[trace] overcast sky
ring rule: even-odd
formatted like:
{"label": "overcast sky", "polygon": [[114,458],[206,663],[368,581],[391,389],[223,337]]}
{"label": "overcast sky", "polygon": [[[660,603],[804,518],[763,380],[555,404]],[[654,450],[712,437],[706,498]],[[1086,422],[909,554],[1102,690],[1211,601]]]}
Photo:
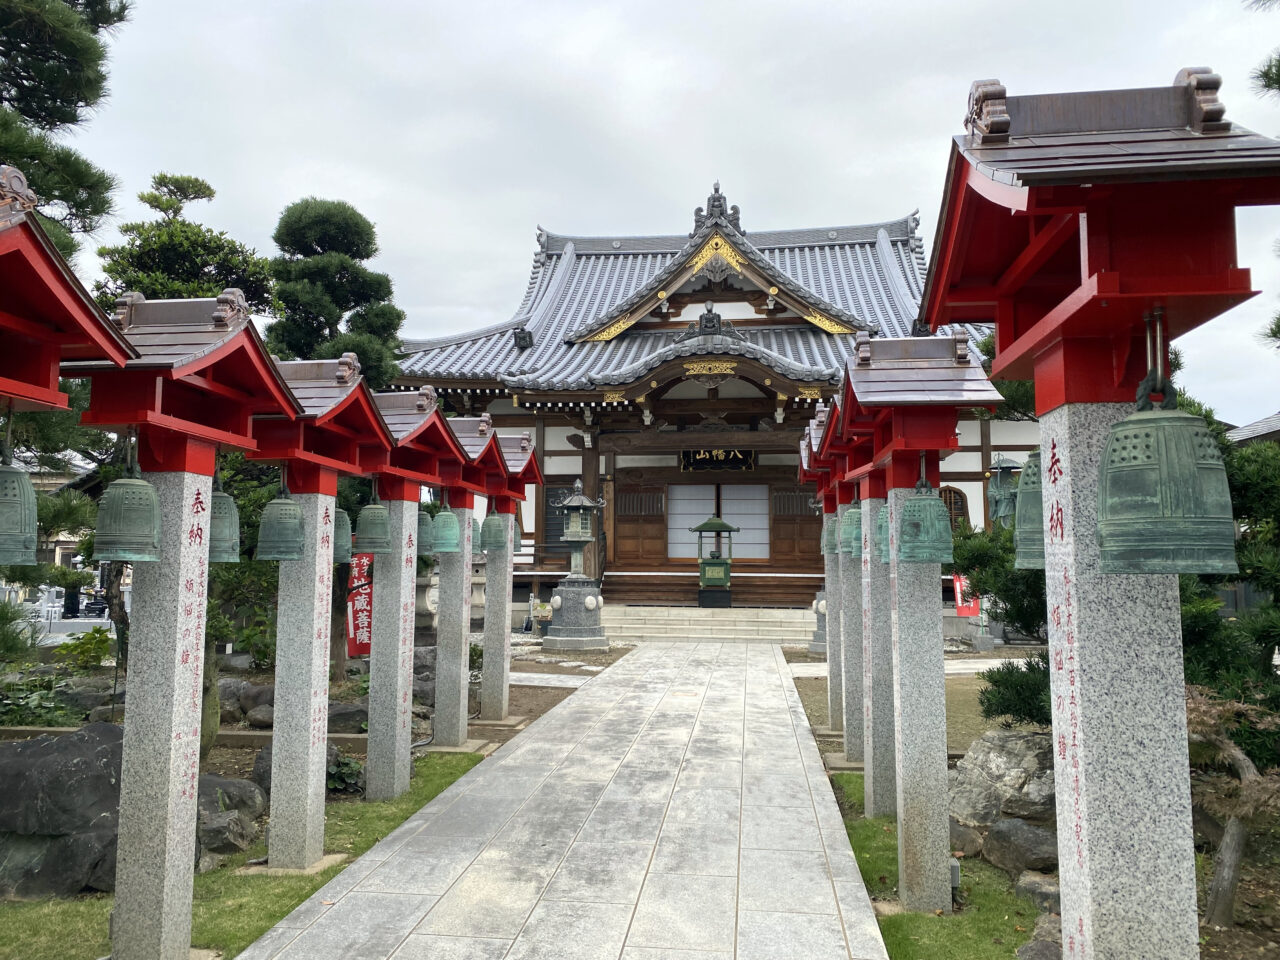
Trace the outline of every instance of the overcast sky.
{"label": "overcast sky", "polygon": [[[960,131],[972,80],[998,77],[1011,95],[1168,84],[1183,65],[1208,65],[1223,75],[1227,118],[1263,133],[1280,135],[1280,101],[1263,99],[1252,89],[1249,73],[1280,41],[1280,13],[1253,12],[1238,0],[1150,0],[1146,2],[889,2],[579,3],[303,2],[135,0],[134,17],[112,40],[111,99],[73,140],[91,159],[120,176],[120,220],[147,213],[133,197],[157,170],[199,175],[212,183],[219,196],[188,213],[272,256],[272,228],[285,205],[307,194],[348,200],[376,223],[382,253],[374,264],[391,275],[410,337],[443,335],[510,318],[527,284],[537,225],[566,234],[683,233],[716,178],[750,230],[853,224],[895,218],[920,208],[927,249],[932,244],[950,138]],[[1244,423],[1280,409],[1280,356],[1259,344],[1256,333],[1280,306],[1280,264],[1271,247],[1280,233],[1280,207],[1240,213],[1240,265],[1251,267],[1259,297],[1183,339],[1186,386],[1230,422]],[[86,277],[97,276],[95,257],[86,252],[78,266]]]}

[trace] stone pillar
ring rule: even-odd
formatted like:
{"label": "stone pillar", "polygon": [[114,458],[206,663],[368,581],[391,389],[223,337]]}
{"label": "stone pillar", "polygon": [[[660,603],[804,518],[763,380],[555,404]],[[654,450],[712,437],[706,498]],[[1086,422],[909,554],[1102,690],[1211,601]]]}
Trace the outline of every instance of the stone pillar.
{"label": "stone pillar", "polygon": [[[860,763],[864,758],[864,705],[861,679],[863,675],[863,619],[861,563],[850,552],[840,554],[842,658],[842,690],[844,742],[845,759]],[[848,510],[861,510],[858,504],[840,507],[841,518]]]}
{"label": "stone pillar", "polygon": [[452,511],[457,518],[461,532],[459,553],[439,555],[439,604],[437,622],[436,704],[434,718],[434,743],[443,746],[462,746],[467,739],[469,676],[469,633],[471,604],[472,496],[451,492]]}
{"label": "stone pillar", "polygon": [[383,499],[389,509],[392,552],[375,556],[373,566],[373,626],[370,658],[366,776],[366,797],[371,800],[392,799],[409,789],[412,731],[413,638],[415,614],[415,581],[417,554],[418,487],[412,486],[412,499]]}
{"label": "stone pillar", "polygon": [[1164,960],[1199,958],[1195,878],[1178,583],[1174,575],[1109,575],[1100,573],[1096,538],[1099,465],[1110,425],[1132,412],[1132,404],[1065,404],[1041,418],[1043,488],[1053,730],[1064,959],[1158,957]]}
{"label": "stone pillar", "polygon": [[829,727],[832,731],[842,731],[844,719],[842,669],[843,664],[842,643],[843,632],[841,613],[842,589],[840,575],[840,555],[838,550],[826,551],[826,530],[828,524],[839,524],[839,512],[833,511],[824,514],[823,540],[826,602],[827,606],[826,624],[827,642]]}
{"label": "stone pillar", "polygon": [[511,612],[514,515],[510,513],[496,513],[504,528],[504,548],[500,551],[490,551],[488,555],[485,606],[484,651],[481,684],[481,718],[487,720],[502,720],[508,716]]}
{"label": "stone pillar", "polygon": [[894,697],[893,644],[890,608],[889,565],[881,562],[873,535],[880,512],[886,507],[885,499],[862,500],[861,608],[862,612],[862,678],[864,753],[864,807],[867,817],[896,816],[896,743]]}
{"label": "stone pillar", "polygon": [[322,858],[324,841],[329,673],[328,669],[333,569],[333,532],[334,496],[326,493],[301,493],[293,497],[302,511],[304,538],[303,559],[279,563],[274,721],[272,734],[271,811],[268,852],[269,865],[275,868],[305,869]]}
{"label": "stone pillar", "polygon": [[134,564],[128,700],[124,722],[115,898],[111,924],[112,956],[117,960],[188,960],[196,831],[200,737],[211,477],[191,472],[148,472],[143,477],[157,489],[161,510],[160,561]]}
{"label": "stone pillar", "polygon": [[910,489],[894,489],[889,492],[890,528],[890,582],[894,695],[900,901],[906,910],[926,912],[951,911],[949,815],[940,563],[899,563],[898,558],[898,530],[903,502],[914,493]]}

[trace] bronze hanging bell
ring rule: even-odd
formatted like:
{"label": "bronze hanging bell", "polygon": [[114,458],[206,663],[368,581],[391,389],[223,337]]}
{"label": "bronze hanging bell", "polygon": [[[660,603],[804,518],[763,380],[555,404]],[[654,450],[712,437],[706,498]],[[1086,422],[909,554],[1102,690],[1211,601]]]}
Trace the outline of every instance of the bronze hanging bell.
{"label": "bronze hanging bell", "polygon": [[890,540],[889,506],[886,501],[880,508],[877,520],[876,535],[876,545],[880,562],[884,564],[890,563]]}
{"label": "bronze hanging bell", "polygon": [[1045,569],[1041,460],[1041,453],[1038,447],[1032,450],[1023,465],[1017,489],[1016,505],[1014,521],[1015,569]]}
{"label": "bronze hanging bell", "polygon": [[472,554],[473,560],[483,559],[483,553],[481,531],[479,520],[473,515],[471,521],[472,547]]}
{"label": "bronze hanging bell", "polygon": [[295,561],[303,559],[304,545],[303,519],[300,506],[291,498],[287,485],[282,479],[280,494],[264,507],[261,517],[255,558],[259,560]]}
{"label": "bronze hanging bell", "polygon": [[357,518],[354,541],[352,551],[356,554],[389,554],[393,552],[390,527],[389,508],[379,501],[375,479],[372,501],[362,508]]}
{"label": "bronze hanging bell", "polygon": [[435,516],[433,523],[433,552],[439,554],[455,554],[460,552],[460,526],[456,516],[447,506]]}
{"label": "bronze hanging bell", "polygon": [[94,541],[94,560],[102,561],[154,562],[160,560],[161,511],[158,494],[153,486],[141,478],[133,445],[129,443],[127,474],[109,485],[100,502]]}
{"label": "bronze hanging bell", "polygon": [[[1111,427],[1102,458],[1099,477],[1097,542],[1100,550],[1100,569],[1105,573],[1152,574],[1202,573],[1236,574],[1235,531],[1229,487],[1222,455],[1204,419],[1178,410],[1176,389],[1163,374],[1162,316],[1156,312],[1156,362],[1138,389],[1138,410]],[[1163,395],[1158,408],[1152,405],[1152,393]]]}
{"label": "bronze hanging bell", "polygon": [[483,550],[487,552],[500,552],[509,549],[504,520],[496,513],[488,513],[481,527],[481,541]]}
{"label": "bronze hanging bell", "polygon": [[36,495],[29,474],[24,470],[11,464],[8,445],[1,450],[0,465],[0,564],[28,566],[35,565],[38,534]]}
{"label": "bronze hanging bell", "polygon": [[921,475],[913,494],[902,502],[898,551],[898,558],[900,563],[953,563],[953,536],[950,513],[939,495],[929,484],[925,476],[923,453],[921,459]]}
{"label": "bronze hanging bell", "polygon": [[214,488],[211,497],[209,514],[210,518],[209,559],[210,563],[238,563],[240,559],[240,525],[237,505],[233,497],[222,490],[220,479],[215,471]]}
{"label": "bronze hanging bell", "polygon": [[862,553],[861,512],[860,504],[855,503],[849,508],[840,521],[839,541],[841,553],[854,558],[860,558]]}
{"label": "bronze hanging bell", "polygon": [[344,564],[350,563],[352,550],[352,530],[349,514],[343,509],[335,508],[334,512],[333,553],[333,563]]}
{"label": "bronze hanging bell", "polygon": [[835,515],[827,514],[824,519],[822,534],[822,554],[832,554],[839,552],[839,539],[838,520]]}
{"label": "bronze hanging bell", "polygon": [[417,556],[422,557],[430,556],[434,548],[434,523],[431,514],[425,509],[420,507],[417,519]]}

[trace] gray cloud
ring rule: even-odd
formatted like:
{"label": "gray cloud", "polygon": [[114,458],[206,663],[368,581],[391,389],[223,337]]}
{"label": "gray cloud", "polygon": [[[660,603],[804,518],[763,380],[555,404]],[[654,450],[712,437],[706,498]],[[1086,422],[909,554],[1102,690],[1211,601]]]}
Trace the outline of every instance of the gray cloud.
{"label": "gray cloud", "polygon": [[[309,194],[347,199],[377,223],[382,251],[377,264],[392,275],[410,336],[433,336],[508,318],[526,284],[536,223],[564,233],[669,233],[689,229],[691,213],[717,177],[751,229],[871,222],[920,209],[927,240],[931,241],[951,136],[959,132],[969,83],[998,76],[1013,93],[1165,84],[1183,65],[1208,64],[1222,73],[1229,118],[1263,132],[1280,133],[1280,104],[1257,97],[1247,76],[1280,38],[1280,14],[1254,13],[1238,2],[926,3],[559,3],[437,3],[225,2],[216,6],[141,0],[113,44],[111,101],[75,140],[88,155],[122,177],[122,219],[144,214],[132,197],[158,169],[202,175],[220,191],[217,200],[192,214],[269,254],[277,214],[291,201]],[[1234,423],[1254,419],[1280,408],[1280,358],[1257,345],[1256,332],[1279,305],[1280,265],[1270,246],[1280,231],[1280,213],[1269,208],[1241,213],[1240,263],[1251,268],[1261,296],[1186,338],[1186,385]],[[91,278],[97,269],[89,254],[79,266]]]}

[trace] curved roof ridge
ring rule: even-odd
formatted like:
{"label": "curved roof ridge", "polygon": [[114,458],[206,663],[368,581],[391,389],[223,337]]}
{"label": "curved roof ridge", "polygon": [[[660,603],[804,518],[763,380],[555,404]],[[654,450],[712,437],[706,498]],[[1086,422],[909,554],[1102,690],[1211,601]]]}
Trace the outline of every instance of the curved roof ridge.
{"label": "curved roof ridge", "polygon": [[901,269],[901,264],[893,249],[887,232],[883,229],[878,232],[875,245],[875,253],[887,281],[888,292],[896,300],[903,317],[911,317],[919,312],[919,299],[914,296]]}

